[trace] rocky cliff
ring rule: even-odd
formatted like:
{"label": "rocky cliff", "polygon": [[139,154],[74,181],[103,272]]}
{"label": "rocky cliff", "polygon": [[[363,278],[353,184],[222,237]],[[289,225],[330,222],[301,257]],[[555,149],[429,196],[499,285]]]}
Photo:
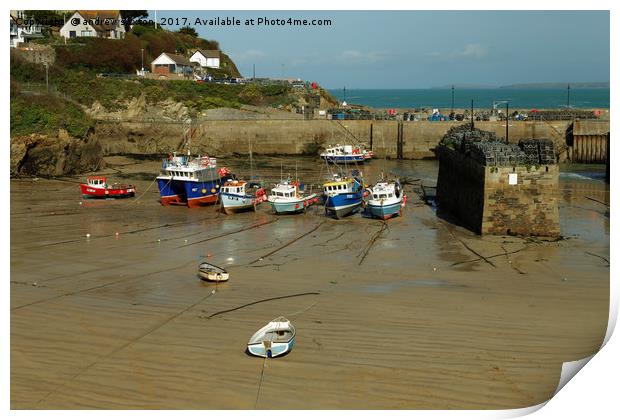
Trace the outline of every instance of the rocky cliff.
{"label": "rocky cliff", "polygon": [[97,140],[91,138],[84,140],[72,137],[64,130],[59,130],[57,135],[34,134],[23,136],[18,136],[11,138],[10,153],[10,173],[12,177],[19,176],[39,176],[50,177],[94,171],[102,167],[103,163],[102,147]]}

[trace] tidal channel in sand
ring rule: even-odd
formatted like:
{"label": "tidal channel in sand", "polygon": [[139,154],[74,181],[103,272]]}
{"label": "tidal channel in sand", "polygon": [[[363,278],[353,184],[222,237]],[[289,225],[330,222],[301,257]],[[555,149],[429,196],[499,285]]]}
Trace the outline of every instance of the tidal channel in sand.
{"label": "tidal channel in sand", "polygon": [[[363,168],[368,182],[376,180],[382,168],[418,181],[405,187],[409,198],[404,215],[384,223],[357,215],[341,220],[326,219],[320,206],[299,216],[274,216],[264,204],[258,212],[226,216],[211,208],[161,207],[156,185],[151,185],[161,163],[117,157],[102,171],[113,179],[137,184],[139,200],[82,201],[77,183],[83,178],[11,180],[11,409],[105,408],[110,409],[303,409],[450,408],[479,409],[527,407],[550,398],[558,383],[562,362],[583,358],[599,349],[606,330],[609,300],[609,187],[601,173],[584,173],[573,167],[560,175],[560,211],[563,240],[551,242],[515,237],[480,237],[448,221],[419,198],[419,184],[435,185],[438,164],[433,161],[374,161]],[[247,339],[262,325],[281,314],[289,318],[297,328],[297,345],[288,356],[264,361],[244,354]],[[199,263],[204,260],[227,267],[232,279],[217,286],[201,282],[195,274]],[[297,158],[299,175],[307,184],[316,184],[326,168],[317,159]],[[258,157],[256,170],[269,185],[279,179],[281,158]],[[211,314],[263,299],[311,292],[315,294],[268,301],[216,316]],[[242,175],[248,172],[247,159],[228,159],[220,162]],[[285,158],[285,173],[295,174],[295,160]]]}

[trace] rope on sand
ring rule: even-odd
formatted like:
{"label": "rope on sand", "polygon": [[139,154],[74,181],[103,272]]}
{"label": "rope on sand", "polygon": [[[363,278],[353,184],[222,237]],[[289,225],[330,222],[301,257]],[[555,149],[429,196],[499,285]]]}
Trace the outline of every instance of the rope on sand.
{"label": "rope on sand", "polygon": [[[133,200],[128,203],[128,204],[132,204],[135,203],[141,199],[150,189],[157,180],[157,178],[155,178],[146,190],[141,194]],[[166,186],[170,183],[172,179],[170,179],[166,185]]]}
{"label": "rope on sand", "polygon": [[261,390],[264,376],[264,374],[266,363],[267,358],[263,358],[262,368],[261,370],[261,374],[258,387],[256,398],[254,406],[255,410],[258,404]]}
{"label": "rope on sand", "polygon": [[321,292],[307,292],[301,293],[281,296],[270,298],[259,300],[252,302],[233,308],[216,312],[204,318],[210,319],[218,315],[238,310],[246,307],[265,302],[282,299],[295,297],[309,295],[319,295]]}

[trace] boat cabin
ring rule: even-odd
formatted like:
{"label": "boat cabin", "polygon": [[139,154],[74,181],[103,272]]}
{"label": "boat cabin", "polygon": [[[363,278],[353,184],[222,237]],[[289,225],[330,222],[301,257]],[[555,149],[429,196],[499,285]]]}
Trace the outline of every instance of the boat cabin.
{"label": "boat cabin", "polygon": [[384,182],[378,182],[372,190],[372,200],[382,200],[387,199],[400,198],[401,194],[400,188],[395,184]]}
{"label": "boat cabin", "polygon": [[295,198],[297,195],[295,186],[290,184],[281,184],[276,187],[272,189],[272,196],[284,198]]}
{"label": "boat cabin", "polygon": [[330,146],[325,150],[325,154],[328,155],[349,155],[358,153],[358,149],[354,149],[352,145],[341,145],[337,144],[337,145],[332,147]]}
{"label": "boat cabin", "polygon": [[106,177],[98,176],[95,176],[91,177],[87,177],[87,184],[89,187],[100,188],[106,188],[107,186],[107,181]]}
{"label": "boat cabin", "polygon": [[221,192],[225,193],[243,195],[245,194],[245,189],[247,182],[240,180],[231,180],[225,182],[221,189]]}
{"label": "boat cabin", "polygon": [[324,190],[325,194],[332,195],[343,193],[349,193],[353,191],[353,180],[349,179],[345,179],[339,181],[329,182],[324,184]]}

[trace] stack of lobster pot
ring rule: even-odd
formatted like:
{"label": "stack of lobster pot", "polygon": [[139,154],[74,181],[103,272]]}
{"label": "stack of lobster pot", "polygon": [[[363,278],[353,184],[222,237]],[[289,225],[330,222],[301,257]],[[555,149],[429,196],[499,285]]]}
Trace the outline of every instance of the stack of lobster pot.
{"label": "stack of lobster pot", "polygon": [[556,163],[554,143],[548,139],[524,139],[519,142],[519,144],[525,155],[525,163],[531,165],[544,164],[547,165]]}
{"label": "stack of lobster pot", "polygon": [[531,139],[523,139],[519,141],[519,145],[525,155],[525,163],[529,165],[534,165],[539,164],[539,156],[538,141]]}
{"label": "stack of lobster pot", "polygon": [[554,144],[551,140],[547,139],[542,139],[538,141],[539,156],[541,164],[546,165],[551,164],[555,164],[555,155]]}
{"label": "stack of lobster pot", "polygon": [[507,144],[497,141],[486,141],[482,142],[475,142],[471,144],[470,149],[469,156],[473,159],[485,166],[515,166],[525,164],[526,160],[525,154],[517,145]]}
{"label": "stack of lobster pot", "polygon": [[483,165],[488,166],[497,166],[496,154],[494,144],[490,142],[476,142],[471,145],[470,152],[470,157]]}

